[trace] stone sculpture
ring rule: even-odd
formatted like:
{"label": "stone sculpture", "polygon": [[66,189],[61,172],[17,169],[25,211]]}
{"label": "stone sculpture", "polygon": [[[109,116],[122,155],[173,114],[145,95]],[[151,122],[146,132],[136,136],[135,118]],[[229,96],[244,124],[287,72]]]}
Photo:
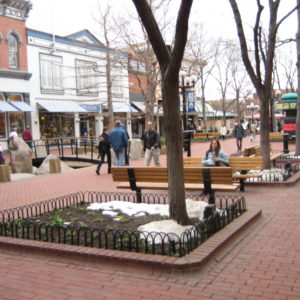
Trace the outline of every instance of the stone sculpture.
{"label": "stone sculpture", "polygon": [[32,152],[30,148],[25,141],[21,138],[17,136],[13,136],[9,138],[9,146],[11,161],[10,163],[11,167],[12,173],[32,173],[33,170],[32,165]]}

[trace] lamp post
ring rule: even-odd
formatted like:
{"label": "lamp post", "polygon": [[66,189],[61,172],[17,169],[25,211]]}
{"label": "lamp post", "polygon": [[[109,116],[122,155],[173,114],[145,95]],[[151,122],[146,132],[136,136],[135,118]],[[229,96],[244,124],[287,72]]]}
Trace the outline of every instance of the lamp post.
{"label": "lamp post", "polygon": [[185,131],[186,129],[187,124],[187,120],[186,111],[187,113],[186,106],[186,90],[190,88],[194,88],[197,80],[197,77],[194,75],[188,77],[184,71],[180,71],[179,76],[179,87],[181,90],[182,97],[183,111],[182,109],[183,115],[183,127]]}
{"label": "lamp post", "polygon": [[247,105],[247,109],[251,110],[251,124],[252,124],[254,119],[253,114],[254,114],[254,110],[257,110],[259,107],[260,106],[253,103],[249,104],[251,105]]}

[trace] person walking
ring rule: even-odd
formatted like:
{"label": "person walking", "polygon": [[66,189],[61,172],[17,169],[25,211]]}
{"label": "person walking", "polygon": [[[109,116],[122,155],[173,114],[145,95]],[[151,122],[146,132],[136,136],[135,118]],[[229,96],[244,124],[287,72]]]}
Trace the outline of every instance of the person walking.
{"label": "person walking", "polygon": [[124,131],[125,131],[128,141],[128,143],[125,147],[125,165],[128,166],[129,164],[129,157],[128,148],[130,147],[127,147],[131,144],[129,144],[129,140],[130,138],[128,133],[126,129],[125,130],[125,125],[122,123],[121,122],[121,126]]}
{"label": "person walking", "polygon": [[251,136],[250,140],[251,138],[251,142],[253,141],[255,142],[257,130],[257,127],[254,121],[253,121],[250,127],[250,132]]}
{"label": "person walking", "polygon": [[202,161],[202,164],[206,166],[228,166],[229,161],[228,156],[221,148],[220,141],[215,139],[211,141],[210,146],[205,156]]}
{"label": "person walking", "polygon": [[243,137],[245,136],[245,132],[244,128],[241,124],[239,120],[233,130],[233,135],[236,139],[237,149],[238,152],[242,150],[242,145]]}
{"label": "person walking", "polygon": [[153,126],[152,122],[148,122],[147,125],[147,129],[144,135],[144,141],[145,161],[145,165],[148,166],[150,165],[152,158],[153,158],[155,165],[156,166],[160,166],[159,155],[160,157],[160,137],[158,133],[154,130],[153,131]]}
{"label": "person walking", "polygon": [[31,128],[27,125],[25,130],[23,132],[22,137],[26,143],[30,148],[31,150],[32,148],[32,140],[33,140],[31,132],[29,128]]}
{"label": "person walking", "polygon": [[5,164],[5,161],[3,153],[2,144],[0,140],[0,165]]}
{"label": "person walking", "polygon": [[109,130],[106,128],[104,128],[102,133],[99,138],[99,145],[98,143],[99,154],[98,158],[100,157],[99,163],[98,164],[96,170],[97,175],[100,175],[100,169],[103,163],[104,163],[105,155],[107,158],[108,170],[108,174],[112,173],[111,172],[111,151],[110,153],[111,146],[109,142]]}
{"label": "person walking", "polygon": [[225,138],[225,137],[227,133],[227,129],[225,125],[223,123],[220,129],[221,138],[222,138],[224,142]]}
{"label": "person walking", "polygon": [[121,120],[120,122],[119,120],[115,122],[115,128],[110,132],[109,137],[109,142],[114,151],[116,157],[115,162],[115,166],[124,166],[125,164],[125,147],[128,143],[128,139],[125,132],[121,127]]}

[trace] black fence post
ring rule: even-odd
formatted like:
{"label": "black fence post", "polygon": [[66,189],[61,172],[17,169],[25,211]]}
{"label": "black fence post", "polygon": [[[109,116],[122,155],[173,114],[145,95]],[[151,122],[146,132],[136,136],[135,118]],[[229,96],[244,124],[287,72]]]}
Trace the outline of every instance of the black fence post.
{"label": "black fence post", "polygon": [[288,153],[289,153],[288,145],[288,141],[289,135],[288,133],[284,133],[283,136],[283,153],[287,154]]}

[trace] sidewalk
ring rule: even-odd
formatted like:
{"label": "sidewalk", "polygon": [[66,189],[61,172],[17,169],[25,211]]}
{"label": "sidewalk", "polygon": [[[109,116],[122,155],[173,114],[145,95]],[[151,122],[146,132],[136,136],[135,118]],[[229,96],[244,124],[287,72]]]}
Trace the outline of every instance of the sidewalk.
{"label": "sidewalk", "polygon": [[[146,268],[117,264],[104,263],[100,264],[88,263],[65,258],[39,256],[31,253],[21,254],[0,248],[0,266],[2,273],[0,277],[0,299],[149,299],[300,299],[300,293],[300,241],[298,237],[298,228],[300,228],[300,214],[298,199],[300,184],[290,187],[277,188],[263,187],[247,187],[244,195],[249,209],[256,208],[262,209],[264,215],[258,222],[216,256],[199,271],[193,272],[171,273],[150,271]],[[106,165],[99,177],[95,173],[95,167],[77,170],[70,173],[51,175],[0,184],[0,209],[4,209],[36,202],[79,191],[116,191],[115,185],[111,179],[111,175],[106,175]],[[192,145],[192,156],[203,156],[208,147],[208,143],[198,143]],[[222,148],[228,153],[234,153],[236,148],[234,139],[222,141]],[[243,148],[251,144],[249,137],[244,140]],[[142,165],[144,161],[132,162],[133,165]],[[271,147],[281,149],[282,142]],[[165,164],[165,156],[160,159]]]}

